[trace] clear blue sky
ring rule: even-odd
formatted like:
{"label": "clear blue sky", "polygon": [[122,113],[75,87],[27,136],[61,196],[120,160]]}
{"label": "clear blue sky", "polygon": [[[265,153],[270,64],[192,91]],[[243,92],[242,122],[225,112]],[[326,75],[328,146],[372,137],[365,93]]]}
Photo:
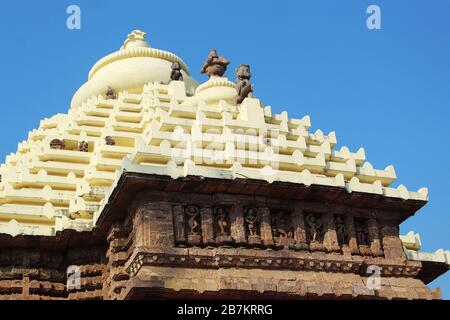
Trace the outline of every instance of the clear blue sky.
{"label": "clear blue sky", "polygon": [[[2,42],[0,53],[0,106],[2,113],[0,159],[16,150],[18,142],[26,139],[28,131],[37,127],[42,118],[67,111],[72,95],[87,78],[88,70],[98,59],[119,48],[130,30],[137,28],[147,31],[151,46],[174,52],[185,60],[198,81],[206,80],[198,71],[209,49],[215,47],[233,63],[228,75],[234,80],[234,68],[241,63],[251,64],[256,95],[278,112],[287,110],[292,118],[311,115],[313,130],[320,128],[326,133],[336,130],[339,147],[345,145],[354,151],[363,145],[369,162],[381,169],[392,163],[396,169],[399,182],[414,190],[426,185],[430,191],[430,203],[401,226],[402,234],[413,229],[421,234],[424,250],[433,252],[440,247],[450,248],[449,170],[450,146],[450,0],[384,0],[234,1],[228,0],[215,5],[212,1],[158,1],[54,0],[28,1],[2,1],[0,8],[0,38]],[[66,7],[71,4],[80,5],[82,12],[82,30],[69,31],[66,27]],[[382,12],[382,30],[368,30],[366,26],[368,4],[380,5]],[[445,298],[450,298],[450,272],[431,285],[441,286]]]}

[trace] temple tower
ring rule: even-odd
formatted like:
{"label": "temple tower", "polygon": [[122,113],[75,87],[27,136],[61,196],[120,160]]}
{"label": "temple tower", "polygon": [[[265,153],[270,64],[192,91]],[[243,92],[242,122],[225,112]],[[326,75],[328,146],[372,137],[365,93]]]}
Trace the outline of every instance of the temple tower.
{"label": "temple tower", "polygon": [[0,299],[120,299],[175,298],[234,299],[238,298],[335,299],[439,299],[440,291],[428,289],[427,284],[449,269],[450,252],[441,250],[429,255],[420,251],[420,237],[413,233],[400,238],[399,225],[428,203],[428,190],[409,191],[403,184],[395,188],[391,186],[397,178],[394,168],[376,169],[366,160],[364,148],[353,152],[346,147],[337,148],[336,133],[311,132],[310,118],[292,119],[287,112],[276,114],[254,94],[249,65],[239,65],[236,83],[225,77],[230,62],[212,49],[201,71],[210,77],[200,85],[192,78],[185,62],[173,53],[150,47],[144,32],[136,30],[130,33],[120,50],[103,58],[92,67],[87,81],[74,95],[69,112],[41,121],[39,128],[30,132],[27,140],[20,143],[17,152],[8,156],[0,169]]}

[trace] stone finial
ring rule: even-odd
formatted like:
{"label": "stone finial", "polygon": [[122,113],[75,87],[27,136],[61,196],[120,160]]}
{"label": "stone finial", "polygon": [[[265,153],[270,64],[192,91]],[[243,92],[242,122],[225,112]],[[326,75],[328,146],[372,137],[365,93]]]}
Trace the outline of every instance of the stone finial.
{"label": "stone finial", "polygon": [[200,72],[203,74],[207,74],[209,78],[210,77],[215,76],[222,77],[225,73],[227,69],[227,67],[230,63],[230,61],[221,56],[218,56],[217,51],[216,49],[212,49],[204,63],[204,64]]}
{"label": "stone finial", "polygon": [[108,85],[108,89],[106,93],[106,99],[116,100],[117,99],[117,95],[113,89],[109,86]]}
{"label": "stone finial", "polygon": [[237,75],[236,88],[238,94],[235,101],[237,105],[241,104],[245,98],[254,96],[253,95],[253,93],[254,85],[250,83],[251,75],[250,66],[246,64],[241,64],[236,70]]}
{"label": "stone finial", "polygon": [[128,35],[121,49],[122,50],[135,47],[140,47],[149,48],[150,46],[148,42],[146,40],[146,32],[144,32],[140,30],[133,30]]}
{"label": "stone finial", "polygon": [[53,139],[50,143],[50,148],[54,150],[64,150],[65,148],[65,144],[63,140],[57,139]]}
{"label": "stone finial", "polygon": [[181,70],[181,67],[179,62],[174,62],[171,67],[172,70],[171,73],[170,77],[171,81],[182,81],[184,80],[183,77]]}

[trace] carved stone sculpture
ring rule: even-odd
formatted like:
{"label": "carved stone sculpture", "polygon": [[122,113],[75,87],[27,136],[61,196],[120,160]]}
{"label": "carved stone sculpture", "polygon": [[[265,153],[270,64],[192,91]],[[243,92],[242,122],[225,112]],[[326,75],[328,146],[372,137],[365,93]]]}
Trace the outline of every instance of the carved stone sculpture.
{"label": "carved stone sculpture", "polygon": [[114,146],[116,143],[114,139],[110,136],[109,136],[105,137],[106,146],[107,145]]}
{"label": "carved stone sculpture", "polygon": [[226,214],[223,208],[222,207],[218,207],[216,210],[216,214],[217,224],[219,228],[219,235],[227,235],[228,233],[226,230],[227,226],[228,228],[228,223],[226,218]]}
{"label": "carved stone sculpture", "polygon": [[357,239],[359,245],[367,245],[367,233],[364,227],[362,222],[358,221],[357,221],[355,226]]}
{"label": "carved stone sculpture", "polygon": [[277,246],[284,247],[294,245],[295,242],[294,237],[294,233],[291,225],[288,223],[286,215],[282,212],[273,215],[272,220],[272,229],[275,240]]}
{"label": "carved stone sculpture", "polygon": [[115,100],[117,99],[117,95],[113,89],[109,86],[107,91],[106,94],[106,99]]}
{"label": "carved stone sculpture", "polygon": [[311,214],[307,216],[306,220],[308,225],[309,233],[311,238],[311,242],[315,242],[319,241],[322,234],[321,230],[322,226],[322,222],[313,215]]}
{"label": "carved stone sculpture", "polygon": [[210,77],[214,76],[221,77],[225,74],[227,67],[230,63],[230,61],[221,56],[218,56],[217,51],[216,49],[212,49],[204,63],[204,64],[200,72],[203,74],[207,74],[209,78]]}
{"label": "carved stone sculpture", "polygon": [[81,141],[79,144],[79,151],[82,152],[86,152],[90,151],[88,149],[89,147],[88,142],[84,141]]}
{"label": "carved stone sculpture", "polygon": [[197,221],[197,219],[199,215],[199,211],[197,207],[195,206],[188,206],[186,209],[186,213],[188,217],[188,223],[190,230],[189,229],[189,234],[198,234],[197,230],[196,230],[199,225],[199,224]]}
{"label": "carved stone sculpture", "polygon": [[180,62],[174,62],[171,67],[172,70],[171,73],[170,77],[171,81],[183,81],[184,79],[181,71],[181,67],[179,63]]}
{"label": "carved stone sculpture", "polygon": [[198,221],[200,215],[200,211],[199,208],[193,205],[190,205],[185,208],[185,213],[187,217],[188,235],[188,243],[195,246],[199,245],[201,242],[201,236],[198,230],[197,230],[200,225]]}
{"label": "carved stone sculpture", "polygon": [[287,222],[287,221],[282,212],[281,212],[277,215],[275,215],[272,221],[272,228],[274,232],[274,235],[283,238],[293,238],[293,233]]}
{"label": "carved stone sculpture", "polygon": [[229,225],[228,216],[226,208],[222,207],[218,207],[215,209],[216,233],[216,242],[220,245],[224,245],[231,244],[232,240],[232,239],[229,232]]}
{"label": "carved stone sculpture", "polygon": [[338,238],[338,243],[341,245],[347,245],[347,234],[344,221],[341,217],[336,217],[335,221],[337,238]]}
{"label": "carved stone sculpture", "polygon": [[241,64],[236,70],[237,74],[236,91],[237,89],[238,94],[235,101],[236,105],[238,105],[242,103],[245,98],[254,96],[253,95],[253,93],[254,85],[250,83],[251,76],[250,67],[250,66],[245,64]]}
{"label": "carved stone sculpture", "polygon": [[261,239],[259,233],[259,228],[260,218],[256,209],[254,208],[249,208],[245,216],[245,220],[247,228],[248,234],[248,241],[250,245],[257,245],[261,244]]}
{"label": "carved stone sculpture", "polygon": [[63,140],[55,139],[50,142],[50,148],[54,150],[64,150],[65,148],[65,144]]}
{"label": "carved stone sculpture", "polygon": [[371,255],[371,251],[369,245],[369,243],[368,230],[363,221],[355,221],[355,228],[357,240],[359,247],[360,254],[365,256],[367,255]]}
{"label": "carved stone sculpture", "polygon": [[326,249],[324,245],[321,241],[322,241],[323,233],[323,223],[321,219],[312,214],[311,214],[306,217],[306,222],[308,226],[308,230],[310,238],[310,250],[313,251],[326,251]]}

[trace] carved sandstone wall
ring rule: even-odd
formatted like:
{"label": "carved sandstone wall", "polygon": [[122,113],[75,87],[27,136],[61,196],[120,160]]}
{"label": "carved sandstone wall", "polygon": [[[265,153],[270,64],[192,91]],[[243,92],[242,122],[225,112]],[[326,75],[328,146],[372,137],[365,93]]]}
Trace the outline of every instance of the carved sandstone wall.
{"label": "carved sandstone wall", "polygon": [[[398,216],[386,211],[351,207],[341,204],[289,200],[274,198],[215,193],[211,194],[171,192],[143,191],[133,195],[123,211],[120,206],[113,206],[120,214],[113,212],[92,232],[80,233],[65,231],[53,239],[44,241],[35,237],[23,237],[3,239],[0,254],[0,299],[119,299],[172,298],[229,299],[233,298],[334,299],[430,299],[439,298],[439,291],[432,292],[417,276],[422,267],[420,262],[406,260],[398,233]],[[373,290],[367,287],[367,266],[378,265],[381,273],[381,288]]]}

